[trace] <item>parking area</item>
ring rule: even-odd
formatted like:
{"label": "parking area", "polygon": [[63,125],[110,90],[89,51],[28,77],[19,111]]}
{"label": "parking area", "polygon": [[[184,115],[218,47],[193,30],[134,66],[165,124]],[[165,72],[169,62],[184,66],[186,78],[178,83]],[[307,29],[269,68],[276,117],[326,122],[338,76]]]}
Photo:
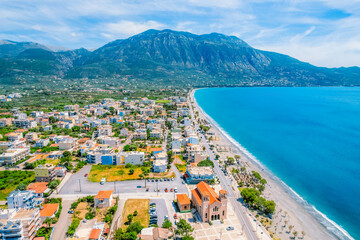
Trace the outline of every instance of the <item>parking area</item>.
{"label": "parking area", "polygon": [[157,204],[156,205],[156,210],[158,218],[158,226],[162,226],[163,223],[165,219],[165,216],[169,216],[169,215],[166,204],[164,199],[150,199],[150,204],[153,203]]}

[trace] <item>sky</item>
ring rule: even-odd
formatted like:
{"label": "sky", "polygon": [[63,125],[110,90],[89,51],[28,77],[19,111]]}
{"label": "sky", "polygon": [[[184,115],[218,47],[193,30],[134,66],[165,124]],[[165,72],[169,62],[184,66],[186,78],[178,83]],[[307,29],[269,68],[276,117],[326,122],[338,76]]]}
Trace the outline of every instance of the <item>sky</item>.
{"label": "sky", "polygon": [[34,1],[24,0],[0,0],[0,39],[4,39],[16,41],[29,41],[71,49],[83,47],[91,50],[99,47],[113,40],[126,38],[150,29],[170,29],[200,34],[216,32],[239,37],[255,48],[282,53],[312,64],[325,67],[360,66],[360,0],[142,0],[39,0]]}

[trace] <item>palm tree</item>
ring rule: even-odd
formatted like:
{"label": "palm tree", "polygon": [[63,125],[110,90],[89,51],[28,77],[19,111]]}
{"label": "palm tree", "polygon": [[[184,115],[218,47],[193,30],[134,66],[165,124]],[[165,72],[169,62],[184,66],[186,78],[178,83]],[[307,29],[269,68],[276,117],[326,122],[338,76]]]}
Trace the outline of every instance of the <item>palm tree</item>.
{"label": "palm tree", "polygon": [[294,227],[295,226],[291,225],[287,228],[289,229],[289,234],[291,231]]}
{"label": "palm tree", "polygon": [[299,233],[295,230],[294,229],[293,234],[295,240],[296,238],[298,234]]}
{"label": "palm tree", "polygon": [[50,227],[53,221],[52,218],[48,218],[48,216],[44,221],[43,223],[48,225],[48,227]]}
{"label": "palm tree", "polygon": [[303,240],[306,234],[306,232],[304,231],[301,232],[302,236],[302,238]]}

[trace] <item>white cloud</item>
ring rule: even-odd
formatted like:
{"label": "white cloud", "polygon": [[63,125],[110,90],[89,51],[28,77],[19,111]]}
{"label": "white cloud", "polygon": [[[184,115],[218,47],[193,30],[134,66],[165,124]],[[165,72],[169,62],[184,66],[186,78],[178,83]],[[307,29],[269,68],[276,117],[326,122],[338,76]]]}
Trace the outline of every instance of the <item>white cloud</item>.
{"label": "white cloud", "polygon": [[122,21],[114,23],[107,23],[104,27],[104,28],[106,32],[105,34],[110,34],[116,36],[124,37],[128,37],[145,31],[149,29],[161,29],[165,27],[165,25],[155,21],[138,22],[123,20]]}

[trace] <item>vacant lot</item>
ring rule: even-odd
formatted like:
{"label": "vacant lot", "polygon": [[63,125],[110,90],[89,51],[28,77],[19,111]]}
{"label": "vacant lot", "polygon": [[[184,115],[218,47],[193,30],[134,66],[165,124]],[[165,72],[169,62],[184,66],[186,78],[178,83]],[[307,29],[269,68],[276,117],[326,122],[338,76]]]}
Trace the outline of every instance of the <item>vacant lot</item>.
{"label": "vacant lot", "polygon": [[8,171],[10,170],[6,170],[4,171],[0,171],[0,200],[6,200],[7,197],[9,193],[16,189],[17,186],[21,183],[27,185],[35,180],[35,176],[34,172],[30,171],[24,171],[16,170]]}
{"label": "vacant lot", "polygon": [[[131,168],[125,168],[125,166],[109,165],[93,165],[89,174],[88,179],[93,182],[100,182],[102,178],[106,178],[107,181],[116,181],[137,180],[142,178],[138,175],[143,174],[142,167],[139,167],[134,166]],[[130,174],[130,169],[134,170],[133,174]],[[150,169],[150,167],[143,167],[145,169]]]}
{"label": "vacant lot", "polygon": [[128,199],[125,203],[124,209],[122,214],[122,218],[121,227],[124,230],[128,227],[127,222],[127,216],[134,213],[134,210],[138,212],[137,216],[134,216],[132,222],[137,222],[138,220],[142,226],[147,227],[149,223],[149,203],[150,203],[149,199]]}
{"label": "vacant lot", "polygon": [[177,168],[180,172],[181,173],[185,173],[186,171],[186,164],[175,164]]}

